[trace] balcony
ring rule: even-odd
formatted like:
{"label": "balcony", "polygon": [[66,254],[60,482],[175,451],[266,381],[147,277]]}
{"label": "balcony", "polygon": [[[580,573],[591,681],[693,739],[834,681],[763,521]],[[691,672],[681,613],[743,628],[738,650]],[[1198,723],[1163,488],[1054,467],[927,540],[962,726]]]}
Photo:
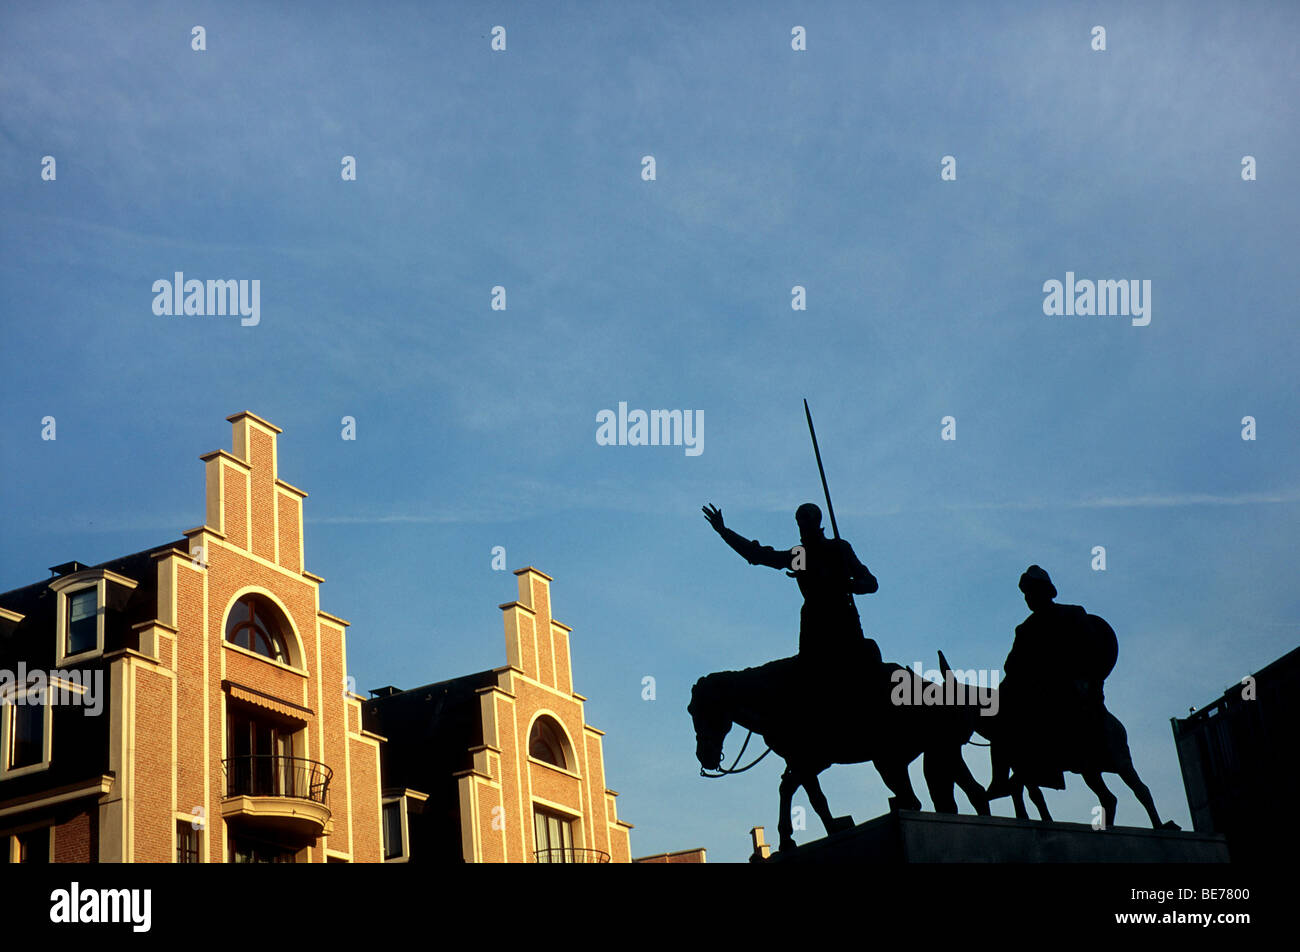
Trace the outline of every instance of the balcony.
{"label": "balcony", "polygon": [[566,847],[535,850],[534,855],[536,863],[610,863],[610,854],[601,850]]}
{"label": "balcony", "polygon": [[328,790],[333,771],[327,765],[303,758],[274,755],[247,755],[223,760],[227,788],[222,803],[222,817],[234,826],[273,834],[293,836],[309,840],[329,832],[331,813],[328,806]]}

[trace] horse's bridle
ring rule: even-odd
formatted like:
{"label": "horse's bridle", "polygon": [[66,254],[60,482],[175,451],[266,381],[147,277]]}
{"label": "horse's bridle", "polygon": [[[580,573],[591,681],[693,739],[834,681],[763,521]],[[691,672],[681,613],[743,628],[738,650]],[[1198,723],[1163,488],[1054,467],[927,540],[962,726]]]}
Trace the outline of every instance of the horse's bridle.
{"label": "horse's bridle", "polygon": [[736,765],[742,757],[753,734],[753,730],[750,730],[731,768],[725,768],[720,765],[717,773],[709,773],[701,766],[700,775],[705,778],[714,779],[723,777],[732,774],[742,773],[752,768],[771,752],[770,746],[752,762],[744,767],[737,769]]}

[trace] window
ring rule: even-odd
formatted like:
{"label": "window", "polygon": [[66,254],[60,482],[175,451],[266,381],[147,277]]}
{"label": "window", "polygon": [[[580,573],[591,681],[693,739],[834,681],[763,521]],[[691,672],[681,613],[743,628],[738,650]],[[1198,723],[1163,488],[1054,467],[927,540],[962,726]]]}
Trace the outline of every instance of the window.
{"label": "window", "polygon": [[226,641],[281,663],[290,664],[290,658],[283,632],[285,628],[280,611],[267,599],[254,594],[248,594],[240,598],[232,607],[226,625]]}
{"label": "window", "polygon": [[66,640],[66,655],[70,656],[96,650],[98,646],[98,594],[96,586],[68,594],[68,626]]}
{"label": "window", "polygon": [[192,821],[181,820],[177,824],[177,863],[200,863],[199,831],[195,828]]}
{"label": "window", "polygon": [[533,758],[564,769],[568,769],[565,753],[565,745],[562,733],[558,726],[551,718],[543,716],[535,720],[529,739],[529,756]]}
{"label": "window", "polygon": [[403,834],[403,805],[401,799],[385,800],[382,807],[383,830],[384,856],[385,861],[405,857],[405,838]]}
{"label": "window", "polygon": [[24,691],[14,691],[6,695],[0,705],[0,778],[6,774],[43,769],[49,765],[51,737],[51,714],[44,689],[35,688]]}
{"label": "window", "polygon": [[52,827],[47,827],[31,830],[11,836],[0,836],[0,864],[11,863],[50,864]]}
{"label": "window", "polygon": [[232,707],[228,713],[227,760],[227,796],[280,796],[322,800],[325,792],[312,787],[312,774],[295,768],[299,763],[294,760],[295,740],[298,730],[295,726],[240,707]]}
{"label": "window", "polygon": [[536,859],[540,863],[566,863],[575,861],[573,846],[572,819],[539,807],[534,807],[534,816]]}
{"label": "window", "polygon": [[27,703],[13,706],[11,734],[12,738],[8,768],[17,769],[38,764],[43,760],[43,749],[45,709],[43,704],[33,703],[29,694]]}

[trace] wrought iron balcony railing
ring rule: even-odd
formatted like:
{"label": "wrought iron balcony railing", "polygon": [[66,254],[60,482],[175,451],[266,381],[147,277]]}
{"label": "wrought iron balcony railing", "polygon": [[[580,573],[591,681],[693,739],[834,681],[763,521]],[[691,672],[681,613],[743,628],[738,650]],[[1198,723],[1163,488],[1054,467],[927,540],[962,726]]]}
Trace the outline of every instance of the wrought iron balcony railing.
{"label": "wrought iron balcony railing", "polygon": [[331,767],[309,759],[276,755],[246,755],[222,760],[226,776],[226,796],[284,797],[302,799],[328,805],[328,790],[332,775]]}
{"label": "wrought iron balcony railing", "polygon": [[568,847],[561,847],[536,850],[534,854],[536,862],[541,863],[610,863],[610,855],[606,852],[599,850]]}

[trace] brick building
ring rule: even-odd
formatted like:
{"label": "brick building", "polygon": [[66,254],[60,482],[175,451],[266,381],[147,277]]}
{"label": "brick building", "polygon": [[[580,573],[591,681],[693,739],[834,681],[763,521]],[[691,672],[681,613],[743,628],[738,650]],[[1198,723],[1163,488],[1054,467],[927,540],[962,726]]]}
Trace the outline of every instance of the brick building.
{"label": "brick building", "polygon": [[629,824],[617,819],[614,791],[606,788],[601,731],[585,722],[584,697],[573,689],[570,661],[570,629],[551,616],[550,577],[532,567],[517,570],[518,600],[503,604],[507,665],[406,691],[387,686],[363,704],[363,726],[386,739],[383,752],[385,853],[389,862],[630,862]]}
{"label": "brick building", "polygon": [[361,697],[345,691],[347,622],[320,609],[320,578],[305,569],[302,524],[303,492],[278,477],[276,442],[281,430],[249,412],[233,415],[233,450],[206,454],[206,522],[172,542],[91,567],[73,561],[53,567],[51,578],[0,595],[0,862],[378,862],[381,858],[380,739],[361,726]]}

